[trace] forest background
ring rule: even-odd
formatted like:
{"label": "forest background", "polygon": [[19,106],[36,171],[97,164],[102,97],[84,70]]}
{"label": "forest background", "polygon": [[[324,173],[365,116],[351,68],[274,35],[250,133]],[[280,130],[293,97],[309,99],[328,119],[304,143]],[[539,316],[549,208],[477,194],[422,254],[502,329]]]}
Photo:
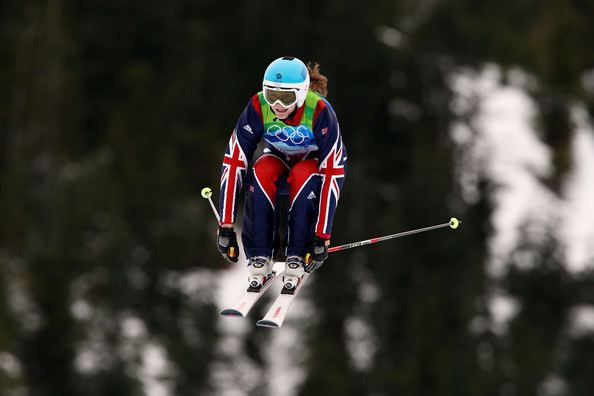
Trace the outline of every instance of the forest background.
{"label": "forest background", "polygon": [[[588,396],[594,388],[594,137],[592,118],[594,107],[594,2],[586,0],[275,1],[141,0],[114,1],[20,0],[0,4],[0,395],[427,395],[438,396],[491,395]],[[335,220],[333,242],[338,244],[444,222],[454,215],[465,222],[457,232],[442,230],[334,254],[314,277],[280,333],[252,325],[265,306],[259,306],[249,319],[232,323],[219,319],[220,295],[235,297],[240,290],[222,283],[230,273],[245,270],[222,261],[215,248],[216,221],[199,190],[212,185],[216,197],[223,151],[240,112],[259,87],[267,63],[285,54],[320,63],[329,80],[329,98],[337,114],[349,153],[349,172]]]}

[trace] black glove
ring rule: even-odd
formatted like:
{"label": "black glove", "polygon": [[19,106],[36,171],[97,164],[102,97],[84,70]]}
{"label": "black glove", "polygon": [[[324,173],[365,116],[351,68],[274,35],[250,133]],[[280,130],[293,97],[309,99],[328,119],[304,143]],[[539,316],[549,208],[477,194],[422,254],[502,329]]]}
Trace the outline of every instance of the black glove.
{"label": "black glove", "polygon": [[217,241],[218,249],[224,258],[229,261],[235,263],[238,261],[239,249],[236,235],[233,228],[227,227],[219,227]]}
{"label": "black glove", "polygon": [[310,272],[319,269],[328,257],[328,250],[325,239],[316,236],[315,235],[311,244],[308,252],[306,256],[305,271],[309,273]]}

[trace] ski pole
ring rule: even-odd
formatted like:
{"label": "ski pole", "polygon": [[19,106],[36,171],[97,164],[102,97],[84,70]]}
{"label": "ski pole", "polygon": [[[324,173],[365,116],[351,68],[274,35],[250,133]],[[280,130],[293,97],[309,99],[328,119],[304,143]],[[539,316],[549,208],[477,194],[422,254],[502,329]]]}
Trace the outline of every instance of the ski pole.
{"label": "ski pole", "polygon": [[220,223],[220,218],[216,208],[211,198],[212,194],[212,190],[208,187],[204,187],[201,191],[201,196],[209,201],[210,204],[214,214],[218,222]]}
{"label": "ski pole", "polygon": [[416,229],[380,237],[373,238],[338,246],[328,248],[328,253],[345,250],[361,246],[378,243],[387,240],[401,237],[418,233],[424,232],[441,228],[449,227],[452,229],[456,229],[462,222],[457,219],[452,217],[449,222],[432,226]]}
{"label": "ski pole", "polygon": [[[212,194],[212,190],[208,187],[204,187],[201,191],[201,196],[209,201],[210,205],[217,220],[220,225],[220,218],[217,210],[211,198]],[[235,247],[230,247],[229,253],[229,257],[234,256],[232,257],[236,257]]]}

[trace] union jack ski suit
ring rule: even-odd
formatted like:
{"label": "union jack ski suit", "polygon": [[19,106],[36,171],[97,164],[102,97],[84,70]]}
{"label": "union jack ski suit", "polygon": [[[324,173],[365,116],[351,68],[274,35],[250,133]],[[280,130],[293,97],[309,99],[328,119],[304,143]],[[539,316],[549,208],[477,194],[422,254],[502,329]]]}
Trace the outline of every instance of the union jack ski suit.
{"label": "union jack ski suit", "polygon": [[[285,254],[304,256],[314,235],[327,239],[331,237],[333,219],[346,173],[347,150],[343,144],[336,114],[326,99],[310,91],[305,103],[284,120],[274,119],[270,106],[263,101],[260,93],[253,96],[240,116],[229,140],[222,166],[220,204],[221,224],[234,224],[237,211],[239,193],[244,185],[246,190],[242,238],[244,248],[247,257],[260,256],[273,257],[278,246],[278,196],[288,192],[289,200],[288,228]],[[248,173],[248,168],[258,144],[264,140],[263,154],[258,158]]]}

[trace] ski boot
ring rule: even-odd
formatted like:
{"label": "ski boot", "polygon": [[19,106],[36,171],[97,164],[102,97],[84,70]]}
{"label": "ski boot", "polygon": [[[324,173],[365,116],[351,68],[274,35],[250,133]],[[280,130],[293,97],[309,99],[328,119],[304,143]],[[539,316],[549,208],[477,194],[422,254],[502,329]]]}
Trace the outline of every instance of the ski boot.
{"label": "ski boot", "polygon": [[301,279],[304,274],[304,267],[305,263],[303,257],[297,256],[287,256],[285,270],[283,277],[283,283],[284,285],[283,292],[287,293],[292,294],[298,285]]}
{"label": "ski boot", "polygon": [[248,258],[248,270],[250,274],[248,278],[249,287],[248,290],[251,291],[259,291],[262,286],[266,283],[272,274],[272,263],[270,258],[262,256],[257,256]]}

